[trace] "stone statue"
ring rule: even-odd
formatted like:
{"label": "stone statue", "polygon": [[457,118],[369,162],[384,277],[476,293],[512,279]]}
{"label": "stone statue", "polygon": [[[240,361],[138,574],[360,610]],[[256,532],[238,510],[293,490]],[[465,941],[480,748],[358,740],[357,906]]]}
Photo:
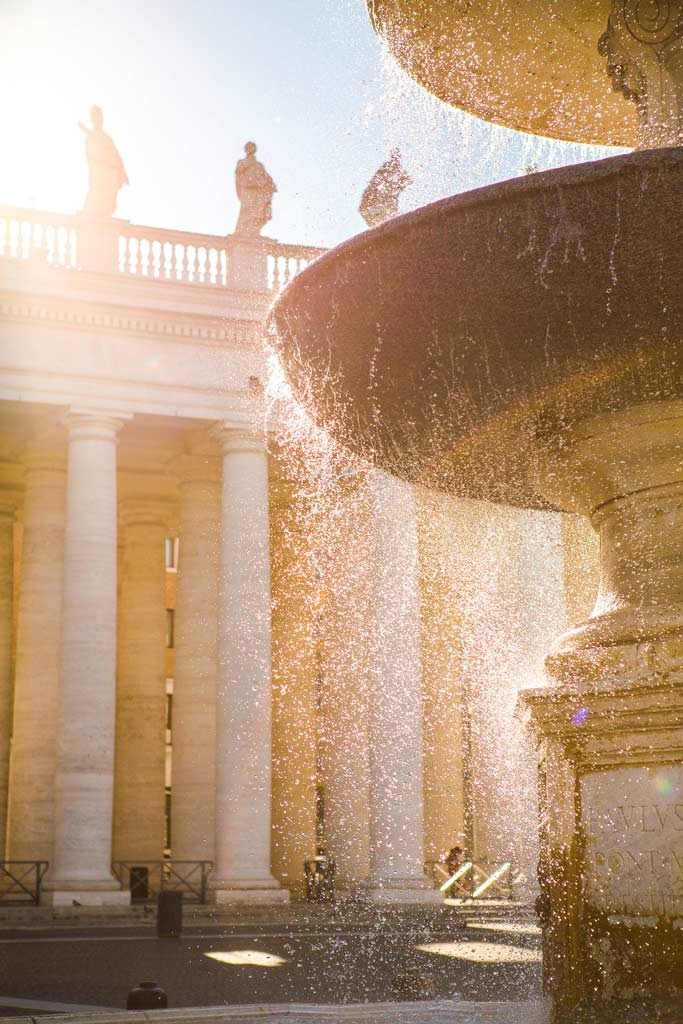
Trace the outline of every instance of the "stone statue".
{"label": "stone statue", "polygon": [[369,227],[373,227],[398,214],[398,200],[403,190],[413,181],[403,167],[399,148],[394,148],[391,152],[389,158],[376,172],[364,190],[359,208],[359,212]]}
{"label": "stone statue", "polygon": [[238,161],[235,171],[236,191],[241,204],[235,234],[256,236],[272,218],[272,198],[277,189],[275,183],[261,162],[256,159],[257,145],[251,141],[244,146],[246,156]]}
{"label": "stone statue", "polygon": [[86,135],[86,153],[89,175],[89,184],[88,191],[82,212],[94,218],[109,218],[115,214],[118,192],[121,187],[129,183],[122,159],[112,139],[103,129],[103,110],[95,104],[90,111],[92,129],[79,122],[79,126]]}

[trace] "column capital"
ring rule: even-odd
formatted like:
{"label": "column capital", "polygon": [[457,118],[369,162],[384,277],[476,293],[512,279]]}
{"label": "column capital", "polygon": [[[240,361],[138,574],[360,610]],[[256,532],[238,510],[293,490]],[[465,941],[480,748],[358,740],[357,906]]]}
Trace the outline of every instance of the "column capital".
{"label": "column capital", "polygon": [[239,425],[228,422],[216,423],[209,433],[221,446],[223,455],[237,453],[267,453],[267,440],[265,432],[249,424]]}
{"label": "column capital", "polygon": [[65,414],[64,421],[68,431],[69,440],[114,440],[126,421],[132,419],[132,414],[106,409],[73,406]]}

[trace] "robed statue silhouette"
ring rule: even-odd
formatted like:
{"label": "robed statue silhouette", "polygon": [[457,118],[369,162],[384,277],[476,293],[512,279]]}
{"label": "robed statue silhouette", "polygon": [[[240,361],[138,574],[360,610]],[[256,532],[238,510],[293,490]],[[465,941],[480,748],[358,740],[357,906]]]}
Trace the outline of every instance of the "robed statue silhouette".
{"label": "robed statue silhouette", "polygon": [[272,218],[272,198],[277,189],[275,183],[261,162],[256,159],[256,143],[248,142],[245,146],[245,157],[238,161],[235,171],[235,182],[237,194],[241,204],[235,234],[256,236],[262,229]]}
{"label": "robed statue silhouette", "polygon": [[122,186],[128,184],[128,179],[122,159],[112,139],[103,129],[103,110],[95,104],[90,111],[92,128],[79,122],[79,126],[86,135],[85,145],[89,176],[89,186],[82,213],[93,218],[110,218],[115,214],[118,192]]}

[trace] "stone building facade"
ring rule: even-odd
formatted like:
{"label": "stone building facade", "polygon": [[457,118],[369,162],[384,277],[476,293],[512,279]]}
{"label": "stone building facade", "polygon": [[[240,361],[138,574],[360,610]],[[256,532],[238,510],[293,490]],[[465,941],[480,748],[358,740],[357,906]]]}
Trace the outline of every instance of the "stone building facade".
{"label": "stone building facade", "polygon": [[535,683],[550,640],[585,613],[593,584],[591,542],[568,520],[454,502],[372,473],[344,484],[333,518],[320,527],[288,470],[277,420],[266,419],[263,388],[269,373],[261,329],[272,297],[318,251],[262,238],[223,238],[3,208],[0,225],[0,859],[49,862],[42,899],[50,904],[117,904],[131,899],[112,870],[112,862],[212,861],[211,890],[216,901],[282,901],[304,893],[303,861],[322,847],[337,861],[339,890],[382,900],[423,900],[434,895],[423,866],[461,835],[482,859],[503,860],[523,851],[532,872],[534,821],[520,821],[515,799],[528,811],[533,768],[510,768],[507,730],[518,687]]}

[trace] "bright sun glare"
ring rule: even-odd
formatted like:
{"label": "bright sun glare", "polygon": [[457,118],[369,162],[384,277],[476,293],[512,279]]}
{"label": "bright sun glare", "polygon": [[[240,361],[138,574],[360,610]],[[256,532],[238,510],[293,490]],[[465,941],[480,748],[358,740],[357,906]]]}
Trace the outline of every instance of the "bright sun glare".
{"label": "bright sun glare", "polygon": [[277,967],[285,965],[288,961],[278,955],[256,950],[233,950],[231,951],[215,951],[204,953],[206,957],[221,963],[236,966]]}
{"label": "bright sun glare", "polygon": [[442,942],[419,945],[415,948],[421,951],[437,955],[474,962],[485,963],[522,963],[541,962],[541,950],[528,949],[512,945],[481,942]]}
{"label": "bright sun glare", "polygon": [[539,936],[542,934],[541,929],[538,925],[532,923],[514,922],[477,922],[471,921],[466,923],[468,929],[514,934]]}

